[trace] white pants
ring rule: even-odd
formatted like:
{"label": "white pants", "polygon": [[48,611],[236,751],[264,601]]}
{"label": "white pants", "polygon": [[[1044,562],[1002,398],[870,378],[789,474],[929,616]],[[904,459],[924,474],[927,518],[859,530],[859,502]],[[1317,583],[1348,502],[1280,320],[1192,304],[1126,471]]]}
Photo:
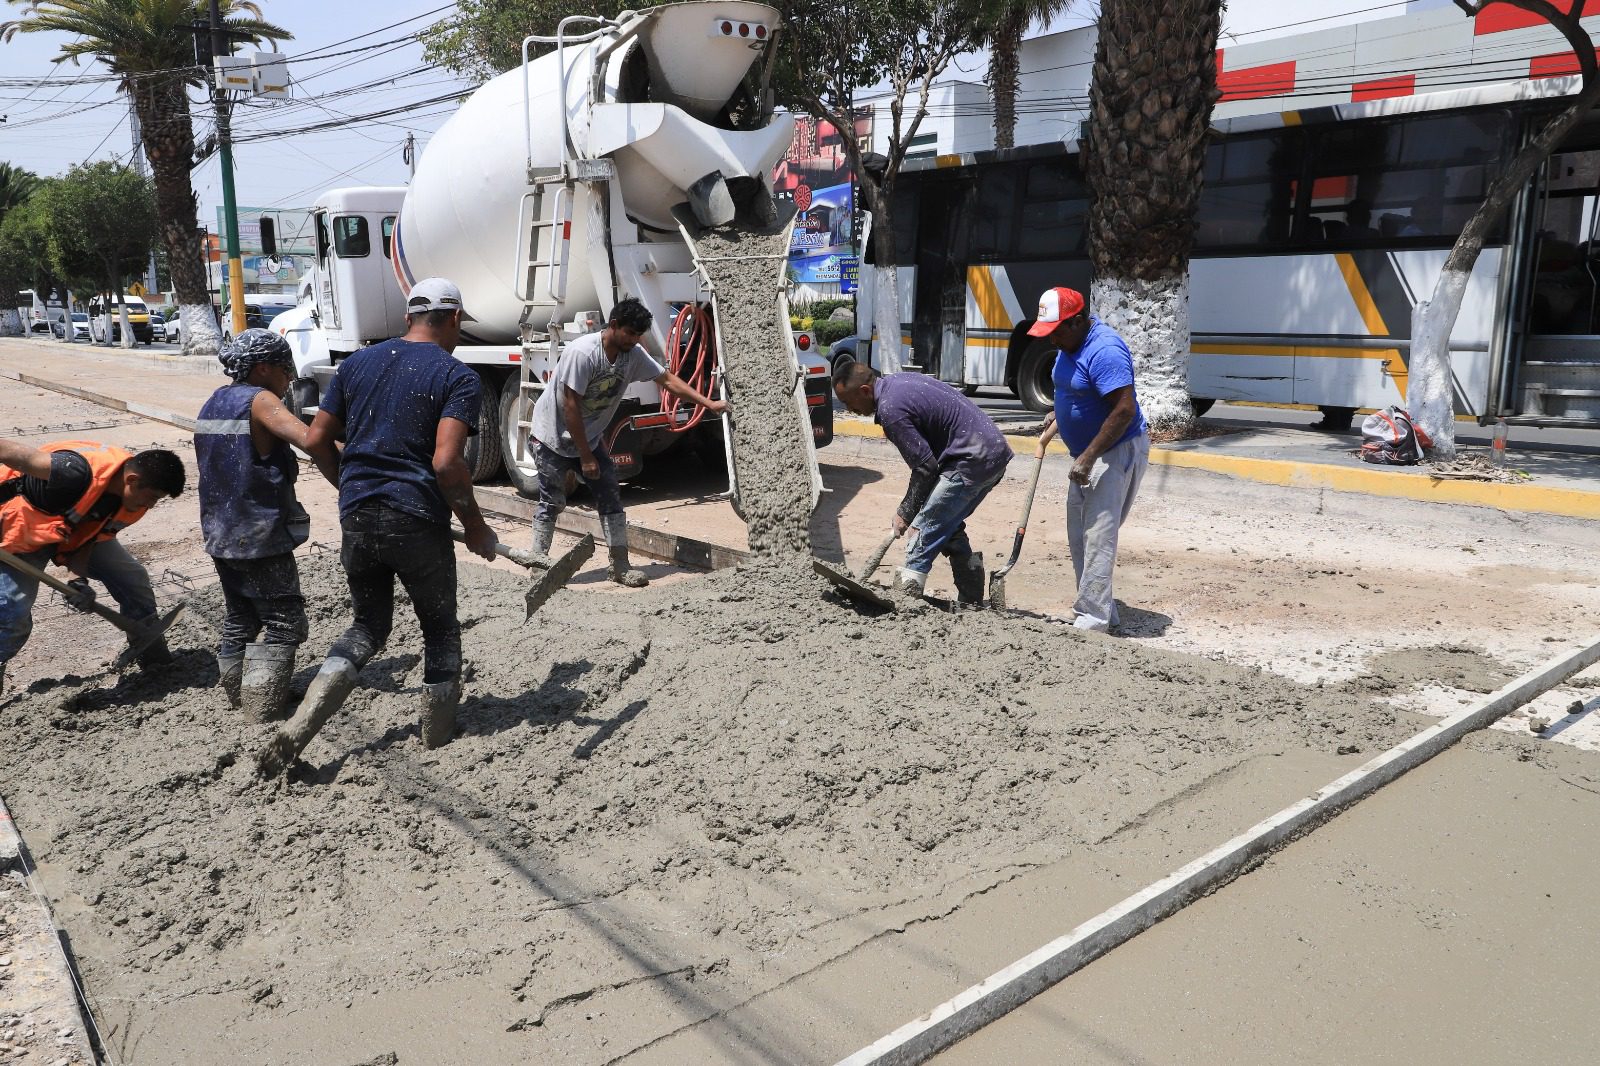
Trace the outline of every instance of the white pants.
{"label": "white pants", "polygon": [[1066,503],[1069,543],[1077,585],[1074,627],[1104,632],[1119,622],[1113,592],[1113,575],[1120,528],[1132,507],[1148,464],[1149,436],[1143,433],[1119,444],[1097,459],[1091,469],[1088,486],[1070,484]]}

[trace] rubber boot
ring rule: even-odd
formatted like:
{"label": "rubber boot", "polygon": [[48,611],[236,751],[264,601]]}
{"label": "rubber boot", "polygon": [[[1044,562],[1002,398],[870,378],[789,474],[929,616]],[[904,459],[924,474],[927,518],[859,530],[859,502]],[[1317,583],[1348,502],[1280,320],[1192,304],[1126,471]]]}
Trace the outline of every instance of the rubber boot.
{"label": "rubber boot", "polygon": [[313,679],[293,718],[282,726],[257,758],[259,774],[264,777],[277,776],[290,766],[320,729],[340,707],[356,685],[358,670],[354,663],[342,657],[329,656]]}
{"label": "rubber boot", "polygon": [[924,594],[927,575],[905,568],[900,568],[895,577],[891,591],[898,607],[902,609],[925,609],[927,605]]}
{"label": "rubber boot", "polygon": [[534,554],[548,558],[555,534],[555,520],[543,520],[535,519],[532,524],[532,542],[531,549]]}
{"label": "rubber boot", "polygon": [[165,638],[161,637],[142,650],[134,659],[142,670],[148,670],[152,668],[172,664],[174,658]]}
{"label": "rubber boot", "polygon": [[462,691],[460,675],[443,682],[423,685],[420,731],[425,748],[432,750],[441,747],[450,742],[455,731],[456,713]]}
{"label": "rubber boot", "polygon": [[244,654],[244,668],[240,690],[240,705],[248,722],[257,723],[279,720],[286,716],[289,693],[289,685],[294,666],[296,646],[253,643],[246,646]]}
{"label": "rubber boot", "polygon": [[244,652],[235,655],[225,656],[218,654],[216,658],[219,672],[218,686],[225,690],[231,709],[237,711],[241,707],[241,685],[244,657]]}
{"label": "rubber boot", "polygon": [[626,518],[622,513],[600,516],[604,538],[608,546],[610,560],[607,574],[611,581],[628,588],[641,588],[650,584],[647,576],[640,571],[631,568],[626,533]]}
{"label": "rubber boot", "polygon": [[985,575],[983,554],[978,552],[969,552],[962,556],[952,556],[950,560],[958,604],[973,607],[981,606],[984,596]]}

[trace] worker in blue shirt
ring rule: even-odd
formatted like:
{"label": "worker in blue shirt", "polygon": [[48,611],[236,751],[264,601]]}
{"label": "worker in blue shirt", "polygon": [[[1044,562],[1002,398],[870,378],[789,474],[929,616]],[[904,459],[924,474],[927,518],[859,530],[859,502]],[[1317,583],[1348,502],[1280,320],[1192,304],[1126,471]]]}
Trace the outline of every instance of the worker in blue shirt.
{"label": "worker in blue shirt", "polygon": [[1120,622],[1113,592],[1113,575],[1120,528],[1131,509],[1148,464],[1149,442],[1146,422],[1136,398],[1133,361],[1126,343],[1114,330],[1089,314],[1081,293],[1060,286],[1044,292],[1030,336],[1045,338],[1059,350],[1053,369],[1055,405],[1040,436],[1036,452],[1041,459],[1058,429],[1073,459],[1069,474],[1067,513],[1069,543],[1077,585],[1073,626],[1104,633]]}

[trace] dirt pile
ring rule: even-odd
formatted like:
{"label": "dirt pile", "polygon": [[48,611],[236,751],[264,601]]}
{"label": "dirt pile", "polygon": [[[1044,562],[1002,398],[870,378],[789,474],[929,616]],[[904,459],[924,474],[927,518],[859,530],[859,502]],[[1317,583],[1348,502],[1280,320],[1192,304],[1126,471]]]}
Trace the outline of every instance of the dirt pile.
{"label": "dirt pile", "polygon": [[[458,1021],[522,1035],[548,1061],[601,1061],[556,1040],[570,1005],[648,977],[674,988],[676,1023],[776,984],[907,919],[906,908],[946,909],[967,893],[1092,846],[1162,803],[1263,751],[1377,747],[1406,731],[1389,712],[1259,673],[989,614],[862,616],[793,565],[764,564],[624,597],[564,591],[523,628],[518,579],[469,565],[460,571],[468,682],[456,741],[431,753],[417,739],[421,638],[403,602],[389,647],[364,669],[359,689],[286,781],[260,783],[248,763],[265,734],[227,709],[209,652],[221,606],[214,588],[203,593],[175,634],[179,662],[162,676],[44,682],[0,705],[0,774],[19,822],[55,876],[59,909],[102,1000],[124,1037],[203,1000],[209,1025],[250,1021],[283,1007],[307,1008],[472,979],[492,985]],[[314,628],[298,676],[302,686],[348,612],[337,562],[325,556],[304,568]],[[126,1061],[199,1062],[153,1042]],[[251,1061],[290,1061],[262,1047]]]}
{"label": "dirt pile", "polygon": [[808,521],[813,499],[807,441],[811,426],[797,416],[793,393],[796,382],[786,340],[790,325],[779,316],[777,298],[788,245],[785,231],[765,235],[731,226],[711,231],[696,241],[696,251],[712,281],[715,292],[725,378],[732,410],[733,452],[741,513],[749,527],[749,547],[757,555],[801,555],[810,551]]}

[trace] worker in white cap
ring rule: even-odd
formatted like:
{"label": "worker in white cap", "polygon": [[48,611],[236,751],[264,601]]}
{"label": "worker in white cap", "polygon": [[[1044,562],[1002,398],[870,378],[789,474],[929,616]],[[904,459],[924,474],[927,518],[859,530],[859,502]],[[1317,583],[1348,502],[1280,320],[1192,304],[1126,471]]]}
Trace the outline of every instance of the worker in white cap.
{"label": "worker in white cap", "polygon": [[[482,398],[478,375],[451,355],[459,341],[463,311],[461,290],[442,277],[418,281],[408,296],[406,335],[367,347],[339,363],[307,435],[306,449],[317,462],[338,462],[342,550],[354,617],[348,629],[334,644],[296,712],[261,757],[260,768],[269,777],[287,767],[354,688],[359,670],[387,640],[392,629],[395,580],[402,582],[409,596],[425,640],[421,732],[425,747],[439,747],[452,739],[461,691],[461,634],[457,611],[456,562],[450,528],[451,514],[461,521],[468,549],[492,561],[497,538],[478,508],[463,450],[467,439],[477,429]],[[334,441],[346,440],[341,453]]]}

